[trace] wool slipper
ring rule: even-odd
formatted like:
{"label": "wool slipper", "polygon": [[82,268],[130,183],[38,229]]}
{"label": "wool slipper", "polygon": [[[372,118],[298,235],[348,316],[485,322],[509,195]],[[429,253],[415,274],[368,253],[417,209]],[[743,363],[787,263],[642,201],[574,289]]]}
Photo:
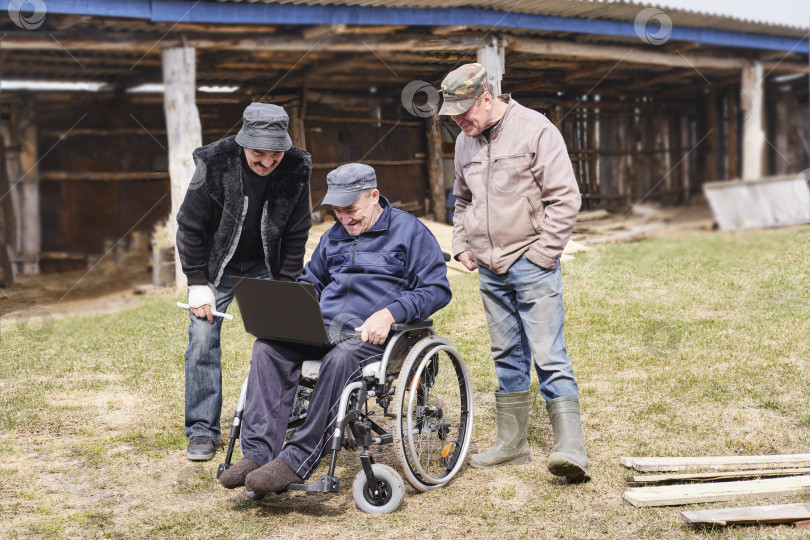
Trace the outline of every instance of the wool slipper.
{"label": "wool slipper", "polygon": [[222,486],[227,489],[232,489],[243,486],[245,485],[245,481],[248,474],[258,469],[259,465],[255,462],[247,458],[243,458],[237,463],[226,470],[222,473],[219,479]]}
{"label": "wool slipper", "polygon": [[304,480],[299,476],[284,462],[277,458],[267,464],[248,474],[245,481],[245,487],[248,492],[252,492],[258,495],[263,495],[280,491],[287,487],[291,483],[299,483]]}

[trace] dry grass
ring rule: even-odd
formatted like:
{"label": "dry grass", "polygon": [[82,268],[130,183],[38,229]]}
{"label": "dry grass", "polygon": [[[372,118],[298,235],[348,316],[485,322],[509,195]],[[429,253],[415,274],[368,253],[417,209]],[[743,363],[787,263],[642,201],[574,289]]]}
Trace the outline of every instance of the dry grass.
{"label": "dry grass", "polygon": [[[185,461],[183,427],[183,357],[187,322],[169,295],[138,300],[132,308],[107,316],[58,318],[48,327],[0,322],[0,537],[226,538],[411,537],[444,538],[799,538],[807,536],[787,526],[695,530],[680,523],[677,508],[635,509],[623,500],[625,470],[617,463],[621,455],[703,455],[807,452],[810,445],[808,377],[810,302],[807,263],[810,258],[810,229],[802,228],[743,234],[700,233],[597,248],[564,265],[567,317],[566,339],[580,382],[585,437],[592,463],[593,481],[585,485],[565,486],[545,471],[544,460],[553,442],[543,404],[536,401],[529,427],[534,460],[528,465],[485,471],[466,469],[446,488],[419,495],[409,487],[402,508],[387,516],[369,516],[356,509],[349,488],[359,466],[353,453],[342,451],[338,469],[344,487],[338,495],[284,494],[254,504],[242,492],[222,490],[214,478],[221,452],[212,463],[196,464]],[[473,373],[477,413],[473,447],[485,448],[495,439],[492,391],[497,387],[488,350],[488,335],[474,276],[453,277],[454,303],[435,317],[437,328],[461,349]],[[227,431],[240,385],[248,370],[251,342],[237,318],[224,332],[224,427]],[[378,461],[398,466],[388,447],[376,450]],[[796,498],[762,502],[795,502]]]}

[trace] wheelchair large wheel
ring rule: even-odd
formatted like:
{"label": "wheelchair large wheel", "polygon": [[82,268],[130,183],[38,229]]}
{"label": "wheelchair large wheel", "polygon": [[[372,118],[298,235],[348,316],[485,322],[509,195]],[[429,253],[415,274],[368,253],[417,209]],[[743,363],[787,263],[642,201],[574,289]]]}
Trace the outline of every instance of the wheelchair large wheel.
{"label": "wheelchair large wheel", "polygon": [[361,468],[353,483],[353,496],[356,504],[364,513],[375,513],[379,514],[392,512],[398,508],[404,496],[404,486],[401,476],[391,467],[381,464],[373,464],[372,469],[377,482],[376,490],[381,494],[381,500],[376,500],[368,482],[365,472]]}
{"label": "wheelchair large wheel", "polygon": [[428,336],[417,342],[404,362],[397,382],[394,402],[397,413],[394,440],[407,480],[419,491],[427,491],[446,485],[461,468],[467,453],[471,438],[473,419],[473,397],[469,373],[460,353],[445,339],[439,336]]}

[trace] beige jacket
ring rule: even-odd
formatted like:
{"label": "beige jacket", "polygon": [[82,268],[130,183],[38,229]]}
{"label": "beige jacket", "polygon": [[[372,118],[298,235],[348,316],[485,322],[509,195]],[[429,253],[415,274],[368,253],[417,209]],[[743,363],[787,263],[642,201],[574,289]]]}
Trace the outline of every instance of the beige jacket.
{"label": "beige jacket", "polygon": [[469,137],[461,133],[456,140],[455,155],[455,183],[453,193],[456,197],[452,246],[454,257],[467,250],[472,251],[479,264],[498,274],[504,274],[523,255],[540,267],[551,268],[569,240],[581,203],[579,189],[563,138],[558,129],[542,114],[519,104],[507,94],[497,97],[508,104],[504,116],[492,130],[490,143],[483,135]]}

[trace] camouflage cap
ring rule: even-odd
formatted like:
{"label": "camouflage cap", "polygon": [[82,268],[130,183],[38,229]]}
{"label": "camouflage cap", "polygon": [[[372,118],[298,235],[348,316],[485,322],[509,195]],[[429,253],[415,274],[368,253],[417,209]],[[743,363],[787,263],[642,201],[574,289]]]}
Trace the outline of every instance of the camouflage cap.
{"label": "camouflage cap", "polygon": [[441,88],[444,101],[438,115],[457,115],[464,114],[484,92],[490,91],[485,69],[480,63],[471,63],[462,66],[450,72],[441,83]]}

